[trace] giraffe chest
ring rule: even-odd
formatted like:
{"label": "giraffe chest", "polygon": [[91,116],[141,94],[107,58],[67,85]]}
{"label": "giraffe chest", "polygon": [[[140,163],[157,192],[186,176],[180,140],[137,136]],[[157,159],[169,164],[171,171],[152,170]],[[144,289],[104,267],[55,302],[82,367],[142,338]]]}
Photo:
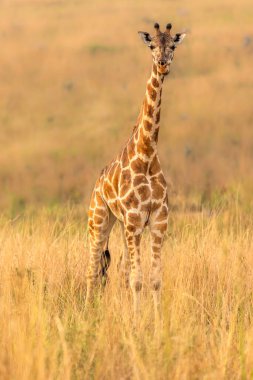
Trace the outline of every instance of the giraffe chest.
{"label": "giraffe chest", "polygon": [[120,163],[115,163],[107,172],[103,180],[102,192],[105,200],[113,213],[118,219],[123,220],[125,213],[130,210],[134,210],[143,215],[148,215],[159,204],[163,202],[166,197],[167,193],[166,181],[165,180],[158,160],[155,159],[145,167],[143,167],[141,160],[136,160],[122,169]]}

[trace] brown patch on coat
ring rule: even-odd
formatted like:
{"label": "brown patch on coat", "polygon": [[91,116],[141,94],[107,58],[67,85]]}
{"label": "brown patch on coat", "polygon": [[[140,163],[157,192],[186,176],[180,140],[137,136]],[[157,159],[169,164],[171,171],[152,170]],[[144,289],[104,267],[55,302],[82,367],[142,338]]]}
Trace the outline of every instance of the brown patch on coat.
{"label": "brown patch on coat", "polygon": [[149,173],[151,176],[154,175],[160,171],[161,169],[159,161],[157,155],[155,155],[152,161],[150,166]]}
{"label": "brown patch on coat", "polygon": [[116,193],[118,194],[119,180],[121,168],[120,169],[120,165],[119,162],[114,172],[114,174],[112,180],[112,184]]}
{"label": "brown patch on coat", "polygon": [[156,88],[160,87],[159,86],[159,83],[156,78],[152,78],[152,85]]}
{"label": "brown patch on coat", "polygon": [[152,196],[152,198],[158,199],[162,199],[164,194],[164,188],[156,181],[152,181],[152,178],[151,180]]}
{"label": "brown patch on coat", "polygon": [[147,113],[147,109],[148,105],[147,99],[145,96],[143,103],[143,113],[146,114]]}
{"label": "brown patch on coat", "polygon": [[162,242],[162,237],[158,236],[154,233],[151,234],[152,238],[152,243],[157,244],[161,244]]}
{"label": "brown patch on coat", "polygon": [[152,202],[152,204],[151,208],[152,212],[156,211],[157,210],[161,207],[161,202]]}
{"label": "brown patch on coat", "polygon": [[156,128],[154,131],[153,136],[152,136],[154,141],[157,143],[158,140],[159,128]]}
{"label": "brown patch on coat", "polygon": [[144,115],[146,115],[150,117],[152,117],[153,116],[154,108],[153,106],[149,104],[146,97],[145,98],[143,102],[143,105]]}
{"label": "brown patch on coat", "polygon": [[119,200],[117,202],[117,207],[121,216],[124,217],[125,213],[125,211],[121,204]]}
{"label": "brown patch on coat", "polygon": [[151,208],[151,203],[149,202],[147,203],[146,203],[142,205],[141,204],[141,209],[139,210],[146,212],[150,212]]}
{"label": "brown patch on coat", "polygon": [[160,108],[156,114],[156,124],[158,124],[160,120]]}
{"label": "brown patch on coat", "polygon": [[152,129],[152,123],[146,120],[144,120],[143,125],[144,129],[148,132],[150,132]]}
{"label": "brown patch on coat", "polygon": [[147,88],[149,96],[152,100],[153,101],[155,101],[157,96],[157,94],[154,88],[149,84],[148,84]]}
{"label": "brown patch on coat", "polygon": [[129,161],[128,156],[127,147],[125,147],[122,153],[121,159],[122,165],[123,168],[129,165]]}
{"label": "brown patch on coat", "polygon": [[157,178],[160,184],[164,187],[168,186],[167,185],[165,178],[163,174],[164,173],[160,173]]}
{"label": "brown patch on coat", "polygon": [[141,235],[136,235],[135,238],[135,242],[136,246],[139,246],[140,244],[141,239]]}
{"label": "brown patch on coat", "polygon": [[94,225],[93,219],[89,219],[88,223],[89,229],[91,229],[95,226]]}
{"label": "brown patch on coat", "polygon": [[98,215],[95,214],[93,217],[94,223],[98,225],[104,224],[103,223],[104,219],[103,218],[98,216]]}
{"label": "brown patch on coat", "polygon": [[147,107],[146,111],[146,115],[151,118],[153,117],[154,109],[154,107],[152,105],[148,104]]}
{"label": "brown patch on coat", "polygon": [[141,175],[136,175],[134,178],[133,183],[134,187],[135,187],[141,184],[147,184],[149,183],[145,175],[143,174],[139,174]]}
{"label": "brown patch on coat", "polygon": [[96,192],[96,196],[95,194],[96,198],[96,201],[98,206],[102,207],[106,207],[105,206],[104,202],[101,196],[98,192],[97,190]]}
{"label": "brown patch on coat", "polygon": [[123,170],[121,174],[120,185],[120,196],[124,196],[129,190],[131,185],[131,173],[129,169],[125,170]]}
{"label": "brown patch on coat", "polygon": [[96,208],[95,211],[95,215],[99,215],[97,216],[104,218],[107,216],[107,213],[105,209],[103,208]]}
{"label": "brown patch on coat", "polygon": [[142,173],[146,174],[148,166],[148,163],[143,161],[142,159],[138,157],[139,158],[137,158],[131,162],[131,167],[135,173]]}
{"label": "brown patch on coat", "polygon": [[[132,246],[134,242],[134,237],[131,233],[130,235],[126,229],[127,234],[125,235],[127,235],[127,239],[128,245],[131,245]],[[126,220],[125,222],[126,227],[127,225]]]}
{"label": "brown patch on coat", "polygon": [[104,194],[107,199],[110,199],[115,198],[115,194],[113,188],[109,182],[107,180],[104,184]]}
{"label": "brown patch on coat", "polygon": [[111,180],[113,176],[115,170],[118,164],[117,162],[113,162],[108,170],[107,174],[107,178],[109,178]]}
{"label": "brown patch on coat", "polygon": [[139,204],[139,202],[133,190],[131,192],[121,201],[124,206],[128,209],[135,208],[137,208]]}
{"label": "brown patch on coat", "polygon": [[93,216],[94,211],[91,209],[89,209],[88,214],[88,218],[92,218]]}
{"label": "brown patch on coat", "polygon": [[[126,228],[128,232],[135,232],[136,231],[136,227],[133,225],[128,224]],[[128,240],[129,242],[129,237]]]}
{"label": "brown patch on coat", "polygon": [[164,206],[163,206],[156,220],[156,221],[160,222],[164,220],[167,220],[168,216],[168,209]]}
{"label": "brown patch on coat", "polygon": [[151,192],[149,186],[145,185],[138,187],[138,192],[141,198],[141,202],[142,200],[143,202],[149,199],[151,195]]}
{"label": "brown patch on coat", "polygon": [[121,185],[123,185],[127,184],[129,186],[132,180],[131,173],[129,169],[125,169],[127,170],[122,170],[121,175],[120,181]]}
{"label": "brown patch on coat", "polygon": [[120,187],[120,191],[119,193],[120,197],[124,197],[127,193],[129,190],[129,186],[127,185],[123,185]]}
{"label": "brown patch on coat", "polygon": [[127,184],[125,183],[130,184],[131,182],[131,173],[129,169],[124,169],[126,170],[122,170],[121,175],[121,184]]}
{"label": "brown patch on coat", "polygon": [[128,155],[129,159],[132,159],[135,155],[135,145],[132,137],[131,140],[129,142],[127,147],[128,151]]}
{"label": "brown patch on coat", "polygon": [[155,227],[157,229],[162,233],[166,232],[167,228],[167,221],[166,223],[156,224]]}
{"label": "brown patch on coat", "polygon": [[127,214],[128,222],[138,228],[141,227],[141,218],[140,214],[134,213],[133,214],[132,212]]}
{"label": "brown patch on coat", "polygon": [[139,139],[137,145],[137,152],[145,155],[150,156],[154,151],[153,147],[152,147],[150,138],[143,133],[143,129],[141,128],[139,131]]}

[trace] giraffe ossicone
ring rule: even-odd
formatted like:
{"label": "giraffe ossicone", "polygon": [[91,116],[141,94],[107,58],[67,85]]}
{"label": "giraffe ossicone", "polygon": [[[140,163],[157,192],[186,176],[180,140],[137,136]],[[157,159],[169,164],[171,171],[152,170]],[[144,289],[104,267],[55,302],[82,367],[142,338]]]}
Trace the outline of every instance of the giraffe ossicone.
{"label": "giraffe ossicone", "polygon": [[161,167],[157,151],[159,128],[162,88],[165,76],[169,73],[175,49],[182,41],[185,36],[184,32],[171,35],[171,23],[167,24],[165,32],[161,33],[159,24],[155,23],[155,35],[153,36],[146,32],[138,32],[151,51],[153,61],[151,75],[147,82],[146,91],[140,113],[132,133],[129,139],[122,150],[110,164],[103,169],[96,183],[92,194],[89,211],[90,260],[87,275],[87,283],[86,306],[91,300],[95,284],[100,273],[106,274],[110,261],[108,246],[109,235],[116,220],[120,221],[122,227],[125,250],[122,259],[122,264],[127,282],[130,271],[130,285],[133,293],[134,309],[135,318],[138,313],[140,292],[142,288],[142,277],[140,253],[140,246],[141,236],[145,227],[149,225],[151,236],[151,264],[150,283],[153,294],[156,320],[158,316],[162,278],[161,273],[161,249],[168,222],[168,194],[166,182]]}

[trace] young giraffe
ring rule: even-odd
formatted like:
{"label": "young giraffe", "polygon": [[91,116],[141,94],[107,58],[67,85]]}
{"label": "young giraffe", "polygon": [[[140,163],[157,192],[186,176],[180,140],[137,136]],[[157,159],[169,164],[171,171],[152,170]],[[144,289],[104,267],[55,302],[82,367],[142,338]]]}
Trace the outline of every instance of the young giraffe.
{"label": "young giraffe", "polygon": [[140,241],[145,226],[149,225],[151,236],[151,268],[150,279],[155,311],[155,316],[157,320],[160,300],[161,278],[161,249],[165,232],[167,228],[168,210],[168,199],[166,182],[160,164],[157,151],[161,102],[162,87],[165,76],[169,73],[176,46],[182,42],[185,34],[178,33],[174,36],[170,35],[171,24],[167,24],[165,33],[161,32],[158,24],[154,24],[155,34],[152,38],[149,33],[139,32],[144,42],[151,50],[153,62],[151,75],[147,83],[145,98],[138,119],[131,136],[121,152],[108,166],[103,169],[92,194],[89,212],[90,260],[87,275],[87,286],[86,305],[90,302],[96,280],[99,274],[105,276],[110,263],[110,255],[108,249],[108,239],[112,228],[117,218],[122,226],[125,248],[123,259],[126,277],[128,276],[130,261],[130,284],[133,294],[135,319],[138,313],[140,292],[142,288],[142,275],[140,261]]}

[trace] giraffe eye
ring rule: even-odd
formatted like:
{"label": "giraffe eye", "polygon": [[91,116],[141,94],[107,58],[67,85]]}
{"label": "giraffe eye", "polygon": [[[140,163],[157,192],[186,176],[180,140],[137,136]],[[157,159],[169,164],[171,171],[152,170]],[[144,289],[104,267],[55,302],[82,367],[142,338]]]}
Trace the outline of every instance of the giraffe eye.
{"label": "giraffe eye", "polygon": [[152,51],[155,47],[152,45],[149,46]]}

